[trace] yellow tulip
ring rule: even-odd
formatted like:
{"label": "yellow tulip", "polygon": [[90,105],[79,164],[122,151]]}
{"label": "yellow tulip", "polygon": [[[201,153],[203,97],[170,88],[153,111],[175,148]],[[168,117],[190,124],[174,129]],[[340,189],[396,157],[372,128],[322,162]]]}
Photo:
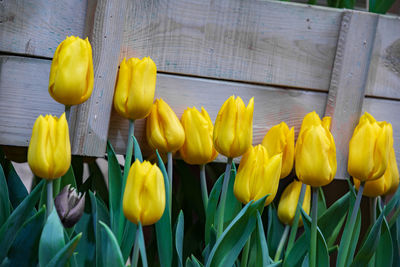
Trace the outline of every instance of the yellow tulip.
{"label": "yellow tulip", "polygon": [[142,163],[137,159],[132,165],[129,171],[123,197],[123,211],[126,218],[137,225],[140,221],[142,225],[150,225],[156,223],[163,215],[165,207],[165,195],[164,178],[159,168],[154,164],[153,166],[150,162],[146,161]]}
{"label": "yellow tulip", "polygon": [[262,145],[267,148],[269,155],[273,155],[277,154],[282,153],[282,169],[280,178],[284,178],[288,176],[293,168],[294,160],[294,130],[293,126],[289,131],[289,128],[285,122],[281,122],[281,123],[272,127],[263,138]]}
{"label": "yellow tulip", "polygon": [[393,146],[393,136],[392,124],[385,122],[377,122],[370,113],[365,112],[355,129],[349,144],[349,148],[348,171],[351,176],[355,177],[361,181],[369,181],[377,179],[385,173],[389,157],[390,148]]}
{"label": "yellow tulip", "polygon": [[180,150],[181,158],[186,162],[190,164],[196,164],[200,165],[205,164],[212,161],[216,158],[218,154],[214,147],[212,138],[213,132],[213,125],[209,116],[206,110],[202,106],[201,110],[201,114],[195,107],[191,108],[187,108],[184,112],[181,118],[181,122],[184,129],[186,138],[184,143]]}
{"label": "yellow tulip", "polygon": [[141,60],[137,58],[130,58],[127,62],[125,58],[121,63],[118,75],[115,94],[114,97],[114,108],[123,117],[134,120],[145,118],[150,113],[154,98],[156,82],[156,77],[157,69],[155,64],[150,57],[146,57]]}
{"label": "yellow tulip", "polygon": [[35,122],[32,130],[32,134],[28,150],[28,163],[33,173],[39,177],[50,180],[52,180],[62,176],[68,171],[71,161],[71,152],[69,134],[68,125],[64,112],[59,119],[48,114],[44,117],[40,115]]}
{"label": "yellow tulip", "polygon": [[221,154],[231,158],[237,157],[242,155],[251,147],[253,131],[252,127],[253,123],[254,98],[251,98],[247,106],[247,108],[240,97],[231,96],[223,105],[219,111],[215,122],[213,136],[214,144],[217,151]]}
{"label": "yellow tulip", "polygon": [[146,134],[149,145],[154,149],[158,149],[159,151],[164,153],[169,152],[174,152],[181,148],[185,140],[185,133],[181,123],[178,118],[174,112],[166,102],[161,99],[156,99],[155,103],[153,104],[151,112],[147,119],[146,126]]}
{"label": "yellow tulip", "polygon": [[51,65],[49,83],[49,93],[56,101],[65,105],[76,105],[85,102],[90,96],[92,92],[94,80],[92,56],[92,49],[87,37],[84,41],[78,37],[70,36],[65,39],[57,48]]}
{"label": "yellow tulip", "polygon": [[[287,186],[283,192],[280,199],[277,212],[279,220],[283,223],[287,225],[292,225],[294,219],[297,206],[300,194],[302,183],[295,180]],[[305,212],[309,214],[310,210],[311,194],[311,190],[310,186],[306,186],[306,190],[302,207]],[[300,215],[299,225],[302,226],[302,219]]]}
{"label": "yellow tulip", "polygon": [[261,145],[254,146],[256,147],[251,146],[243,156],[241,160],[234,184],[234,193],[237,199],[243,203],[246,204],[252,200],[256,201],[268,194],[271,194],[266,198],[265,206],[271,203],[275,197],[279,184],[282,161],[282,154],[278,154],[271,157],[268,154],[266,148]]}
{"label": "yellow tulip", "polygon": [[297,141],[295,149],[295,166],[297,177],[304,183],[314,187],[324,186],[330,183],[333,179],[336,173],[337,168],[336,153],[336,149],[333,137],[329,130],[331,121],[331,117],[324,117],[322,121],[315,111],[308,114],[304,117],[300,132]]}
{"label": "yellow tulip", "polygon": [[[379,196],[388,195],[394,193],[397,189],[399,181],[399,173],[397,168],[397,164],[394,153],[394,149],[392,147],[390,154],[390,158],[384,175],[377,179],[370,181],[366,181],[364,188],[363,195],[370,197],[375,197]],[[356,188],[358,189],[361,183],[359,179],[352,177]]]}

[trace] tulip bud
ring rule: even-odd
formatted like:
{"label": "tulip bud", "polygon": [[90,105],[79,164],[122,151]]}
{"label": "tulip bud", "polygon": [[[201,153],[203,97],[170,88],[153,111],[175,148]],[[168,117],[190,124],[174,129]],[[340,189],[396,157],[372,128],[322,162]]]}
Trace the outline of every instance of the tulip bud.
{"label": "tulip bud", "polygon": [[[295,180],[287,186],[283,192],[280,199],[277,212],[279,220],[283,223],[287,225],[292,225],[294,219],[297,206],[301,190],[302,184],[301,182]],[[308,215],[310,211],[311,191],[310,186],[307,185],[303,203],[302,206],[303,209]],[[302,219],[300,216],[299,224],[301,227],[302,223]]]}
{"label": "tulip bud", "polygon": [[78,193],[76,189],[71,187],[70,185],[66,185],[62,190],[55,198],[54,203],[56,209],[59,217],[64,227],[69,228],[73,226],[79,221],[83,214],[85,205],[85,194]]}
{"label": "tulip bud", "polygon": [[294,160],[294,130],[293,126],[289,131],[289,128],[285,122],[281,122],[281,123],[272,127],[263,138],[262,144],[267,150],[269,155],[274,155],[282,153],[282,169],[280,178],[284,178],[288,176],[293,168]]}
{"label": "tulip bud", "polygon": [[205,164],[212,161],[216,158],[218,154],[214,147],[212,138],[213,132],[213,125],[209,116],[206,110],[202,106],[201,110],[201,114],[195,107],[191,108],[187,108],[184,112],[181,118],[181,122],[184,129],[186,138],[184,143],[180,150],[180,153],[183,160],[189,164],[199,164],[197,165]]}
{"label": "tulip bud", "polygon": [[253,127],[252,129],[253,121],[254,98],[251,98],[246,108],[240,96],[235,99],[234,95],[227,99],[220,109],[215,122],[213,136],[214,144],[217,151],[221,154],[229,158],[237,157],[242,155],[251,147],[252,143]]}
{"label": "tulip bud", "polygon": [[143,225],[150,225],[156,223],[163,215],[165,207],[165,195],[164,178],[159,168],[154,164],[153,166],[150,162],[146,161],[142,163],[137,159],[130,168],[124,193],[123,198],[123,210],[125,217],[135,224],[141,223]]}
{"label": "tulip bud", "polygon": [[[392,148],[390,153],[388,165],[384,174],[380,178],[370,181],[366,181],[364,188],[363,195],[370,197],[374,197],[392,194],[396,191],[399,183],[399,173],[397,168],[397,164],[394,153],[394,149]],[[361,182],[358,178],[353,177],[354,184],[358,191]]]}
{"label": "tulip bud", "polygon": [[237,199],[243,203],[246,204],[252,200],[256,201],[270,193],[266,200],[265,206],[271,203],[276,195],[279,183],[282,161],[282,154],[279,154],[269,157],[266,148],[261,145],[254,146],[256,147],[251,146],[243,156],[241,160],[234,184],[234,193]]}
{"label": "tulip bud", "polygon": [[35,122],[32,130],[32,134],[28,150],[28,162],[31,169],[34,174],[42,178],[50,180],[63,176],[69,169],[71,161],[71,152],[69,134],[68,125],[64,112],[59,119],[48,114],[44,117],[40,115]]}
{"label": "tulip bud", "polygon": [[377,179],[385,173],[389,157],[390,150],[393,145],[393,135],[392,124],[385,122],[377,122],[369,113],[365,112],[355,129],[349,144],[349,148],[348,171],[351,176],[355,177],[361,181],[368,181]]}
{"label": "tulip bud", "polygon": [[123,117],[134,120],[147,117],[151,110],[154,98],[157,69],[155,64],[150,57],[146,57],[141,60],[137,58],[130,58],[127,62],[125,58],[121,63],[116,84],[116,89],[114,97],[114,109]]}
{"label": "tulip bud", "polygon": [[185,133],[183,128],[178,118],[174,112],[166,102],[161,99],[156,99],[146,123],[146,134],[149,145],[154,149],[157,149],[161,152],[174,152],[181,148],[185,140]]}
{"label": "tulip bud", "polygon": [[94,80],[92,56],[92,49],[87,37],[84,41],[78,37],[70,36],[65,39],[57,48],[53,58],[50,71],[49,86],[49,94],[58,102],[65,105],[76,105],[85,102],[91,95],[93,88]]}
{"label": "tulip bud", "polygon": [[330,127],[331,117],[324,117],[322,121],[316,112],[314,111],[304,117],[300,132],[297,141],[295,149],[295,166],[297,177],[304,183],[314,187],[324,186],[330,183],[333,179],[336,173],[337,168],[336,153],[336,149],[333,137],[329,129]]}

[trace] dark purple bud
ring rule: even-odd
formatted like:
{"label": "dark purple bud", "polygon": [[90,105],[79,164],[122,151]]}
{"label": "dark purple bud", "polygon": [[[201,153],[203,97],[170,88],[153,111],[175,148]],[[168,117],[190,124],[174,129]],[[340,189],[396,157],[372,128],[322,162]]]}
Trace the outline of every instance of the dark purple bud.
{"label": "dark purple bud", "polygon": [[71,187],[70,185],[66,185],[62,190],[56,197],[54,201],[57,212],[62,223],[64,227],[69,228],[75,225],[83,215],[85,204],[85,194],[78,193],[76,189]]}

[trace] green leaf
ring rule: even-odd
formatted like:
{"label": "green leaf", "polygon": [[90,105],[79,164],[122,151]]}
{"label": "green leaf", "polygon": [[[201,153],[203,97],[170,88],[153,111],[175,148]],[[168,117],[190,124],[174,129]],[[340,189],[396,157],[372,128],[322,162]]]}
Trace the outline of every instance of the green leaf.
{"label": "green leaf", "polygon": [[10,206],[11,204],[9,200],[9,196],[6,178],[5,177],[2,166],[0,164],[0,226],[4,224],[5,220],[6,221],[10,214]]}
{"label": "green leaf", "polygon": [[242,203],[238,201],[233,192],[234,182],[235,182],[236,172],[233,166],[235,164],[232,164],[232,168],[230,173],[230,177],[227,194],[224,215],[224,228],[225,230],[225,226],[229,224],[236,216],[240,211],[242,207]]}
{"label": "green leaf", "polygon": [[318,194],[318,210],[317,212],[319,218],[327,209],[325,198],[322,187],[319,187]]}
{"label": "green leaf", "polygon": [[377,2],[371,9],[370,7],[370,12],[372,12],[380,14],[385,14],[391,7],[395,2],[395,0],[379,0],[381,1],[377,1]]}
{"label": "green leaf", "polygon": [[120,246],[124,261],[126,262],[131,252],[135,241],[137,226],[133,223],[128,220],[126,220],[125,228]]}
{"label": "green leaf", "polygon": [[[156,228],[157,244],[160,263],[161,266],[171,266],[172,262],[173,254],[171,219],[170,218],[171,212],[169,209],[169,205],[166,205],[163,215],[159,221],[155,224]],[[156,152],[158,159],[158,165],[160,169],[163,174],[166,196],[166,202],[164,203],[169,203],[169,185],[168,176],[163,162],[157,150]]]}
{"label": "green leaf", "polygon": [[294,245],[290,251],[285,253],[285,259],[283,263],[283,267],[288,267],[301,266],[302,263],[310,245],[305,236],[305,234],[303,234],[295,241]]}
{"label": "green leaf", "polygon": [[[318,226],[317,229],[317,242],[316,249],[317,249],[316,256],[316,266],[329,266],[329,257],[328,248],[324,237],[322,233],[319,228]],[[311,229],[311,224],[312,224],[310,216],[302,209],[301,208],[301,213],[303,220],[304,227],[306,234],[306,238],[310,243]]]}
{"label": "green leaf", "polygon": [[393,254],[392,261],[392,266],[400,266],[400,245],[399,247],[400,237],[399,231],[400,229],[400,219],[398,219],[396,223],[390,228],[392,239]]}
{"label": "green leaf", "polygon": [[108,190],[103,174],[100,169],[100,168],[95,160],[94,162],[90,163],[89,166],[90,177],[92,182],[92,189],[96,192],[96,196],[100,197],[103,201],[105,203],[109,203],[109,199]]}
{"label": "green leaf", "polygon": [[393,245],[391,233],[389,226],[384,216],[382,226],[380,239],[378,245],[375,256],[375,265],[376,267],[385,266],[392,266],[393,256]]}
{"label": "green leaf", "polygon": [[131,136],[133,137],[134,151],[134,160],[139,159],[140,162],[143,162],[143,159],[140,147],[135,136]]}
{"label": "green leaf", "polygon": [[65,244],[63,227],[57,213],[56,209],[53,209],[48,218],[44,227],[40,238],[39,247],[39,266],[46,266],[59,251],[63,248]]}
{"label": "green leaf", "polygon": [[277,210],[275,207],[274,203],[271,203],[268,207],[268,218],[267,237],[267,241],[270,255],[275,255],[282,235],[284,231],[284,226],[280,221],[277,215]]}
{"label": "green leaf", "polygon": [[205,233],[205,245],[209,244],[210,240],[211,226],[216,225],[215,222],[217,210],[218,201],[221,193],[223,179],[222,175],[216,182],[210,193],[207,208],[206,214]]}
{"label": "green leaf", "polygon": [[271,263],[270,260],[268,246],[266,240],[262,221],[260,213],[257,210],[257,223],[255,235],[256,235],[256,248],[257,252],[256,257],[256,266],[266,266]]}
{"label": "green leaf", "polygon": [[[91,205],[86,205],[86,210],[81,218],[75,226],[75,231],[82,232],[82,238],[78,245],[76,249],[77,253],[76,258],[78,266],[93,267],[96,265],[96,239],[93,224],[94,219],[91,212]],[[88,198],[91,196],[87,195],[86,198],[86,203],[89,203]]]}
{"label": "green leaf", "polygon": [[180,267],[184,266],[183,265],[182,255],[183,247],[184,227],[184,215],[182,210],[181,210],[178,216],[176,228],[175,237],[175,246],[178,257],[178,263]]}
{"label": "green leaf", "polygon": [[77,188],[77,186],[73,169],[71,165],[66,174],[64,174],[61,178],[60,186],[61,190],[66,186],[70,184],[72,187]]}
{"label": "green leaf", "polygon": [[4,167],[4,172],[7,178],[7,181],[9,196],[13,209],[17,209],[15,208],[25,199],[28,194],[28,192],[25,186],[16,172],[11,162],[7,160]]}
{"label": "green leaf", "polygon": [[252,233],[256,225],[256,212],[263,209],[267,195],[261,199],[253,203],[252,201],[247,204],[232,221],[218,239],[209,256],[206,265],[207,267],[216,266],[232,266]]}
{"label": "green leaf", "polygon": [[106,267],[113,266],[118,266],[123,267],[124,265],[122,254],[119,247],[118,242],[116,238],[110,228],[106,224],[101,221],[99,221],[100,238],[95,242],[99,242],[101,249],[101,254],[99,258],[100,260],[98,266],[102,266]]}
{"label": "green leaf", "polygon": [[145,244],[143,233],[143,229],[141,224],[140,221],[138,225],[139,231],[137,232],[138,236],[138,243],[140,254],[141,259],[142,263],[142,266],[146,267],[148,266],[147,259]]}
{"label": "green leaf", "polygon": [[192,255],[190,259],[190,257],[187,258],[185,265],[185,267],[203,267],[203,264],[200,263],[194,255]]}
{"label": "green leaf", "polygon": [[118,236],[118,233],[123,230],[119,228],[120,212],[122,212],[121,209],[122,209],[121,200],[123,196],[122,187],[122,175],[120,166],[117,159],[114,151],[110,142],[107,142],[108,167],[108,174],[109,196],[109,208],[110,212],[111,228],[113,232]]}
{"label": "green leaf", "polygon": [[378,246],[381,233],[381,228],[383,220],[384,214],[385,213],[381,213],[381,214],[376,221],[370,230],[367,236],[367,237],[362,244],[360,249],[354,260],[351,265],[352,266],[367,266],[368,263],[371,258],[375,252]]}
{"label": "green leaf", "polygon": [[0,229],[0,262],[4,259],[8,252],[8,251],[17,235],[18,231],[26,220],[31,217],[32,211],[34,207],[40,196],[40,193],[45,182],[46,181],[41,181],[35,188],[18,206],[11,214],[3,225]]}
{"label": "green leaf", "polygon": [[36,266],[38,262],[38,254],[39,242],[43,227],[45,223],[45,209],[43,206],[36,214],[27,220],[19,231],[14,241],[9,250],[6,260],[0,265],[3,267],[11,267],[16,266],[20,267],[29,266]]}
{"label": "green leaf", "polygon": [[47,267],[53,267],[64,266],[66,265],[68,260],[72,255],[79,242],[81,238],[82,234],[81,233],[77,235],[62,248],[51,260],[46,266]]}
{"label": "green leaf", "polygon": [[388,204],[386,205],[384,210],[383,211],[385,214],[386,217],[393,209],[396,205],[398,205],[400,198],[400,188],[399,186],[396,192],[392,197]]}

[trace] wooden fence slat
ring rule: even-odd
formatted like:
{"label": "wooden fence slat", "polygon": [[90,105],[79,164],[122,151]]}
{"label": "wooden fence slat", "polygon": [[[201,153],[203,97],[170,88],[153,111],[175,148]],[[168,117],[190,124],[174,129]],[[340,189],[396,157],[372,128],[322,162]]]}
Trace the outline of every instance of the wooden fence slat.
{"label": "wooden fence slat", "polygon": [[343,16],[332,75],[325,115],[332,117],[331,131],[335,139],[337,155],[338,170],[337,168],[336,178],[344,178],[348,177],[347,169],[348,147],[352,134],[360,116],[364,97],[365,88],[376,29],[378,18],[379,15],[355,11],[345,11]]}

